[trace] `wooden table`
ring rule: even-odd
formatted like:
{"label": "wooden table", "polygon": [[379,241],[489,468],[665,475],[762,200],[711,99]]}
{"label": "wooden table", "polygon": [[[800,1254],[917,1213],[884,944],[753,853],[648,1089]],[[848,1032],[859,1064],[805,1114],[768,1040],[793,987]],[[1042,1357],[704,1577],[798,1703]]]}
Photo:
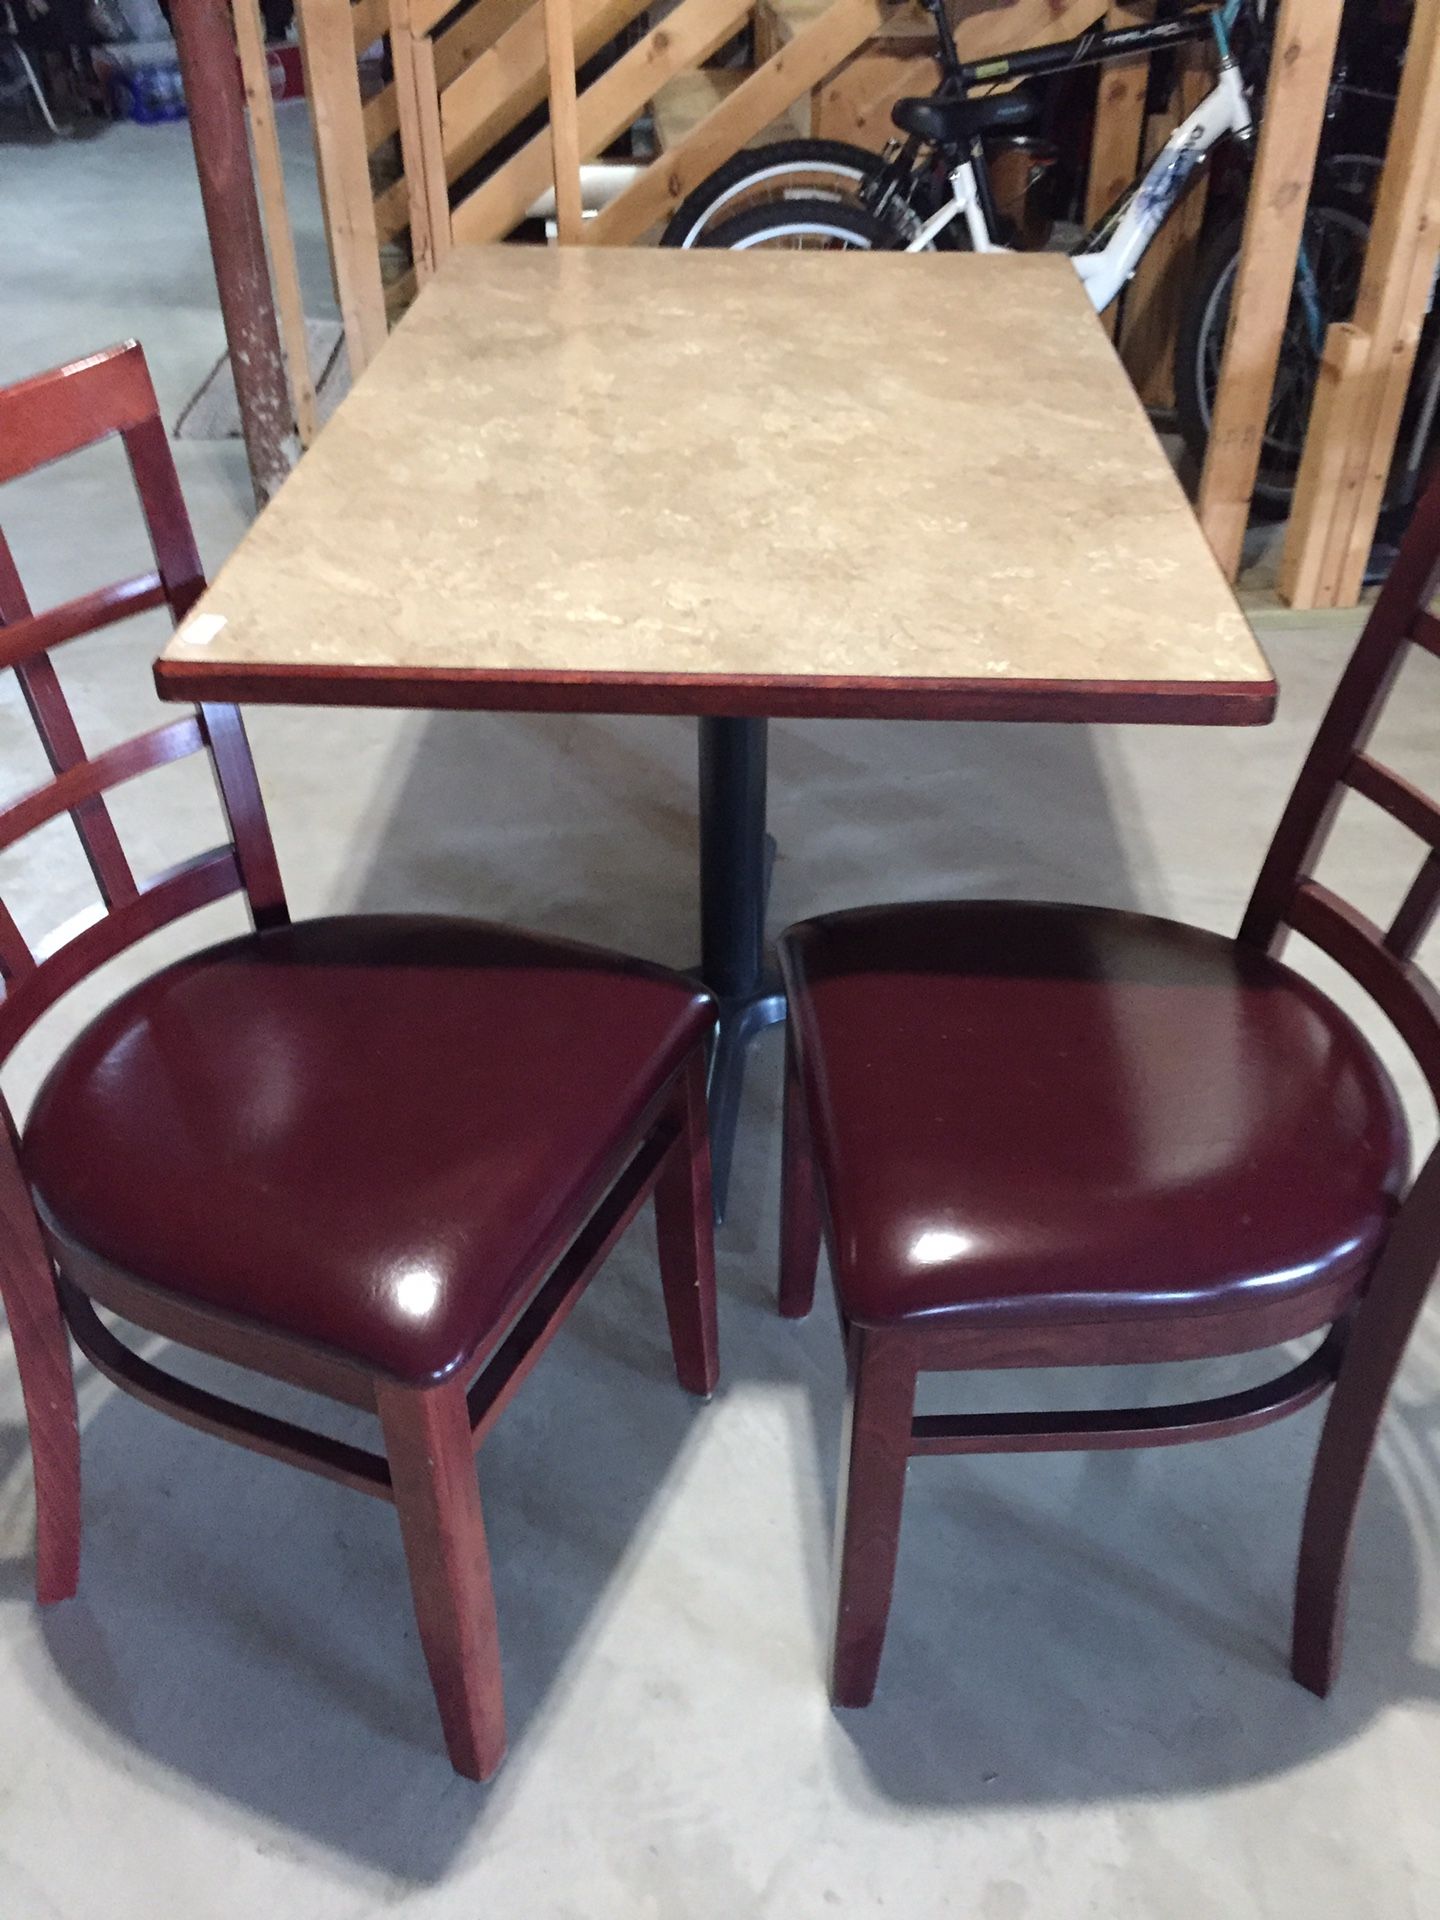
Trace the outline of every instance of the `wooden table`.
{"label": "wooden table", "polygon": [[746,1041],[784,1008],[764,967],[765,721],[770,715],[1262,724],[1273,712],[1274,682],[1069,263],[1055,256],[854,255],[495,248],[454,252],[159,660],[157,685],[175,699],[701,715],[701,970],[723,1005],[711,1087],[718,1195],[725,1193]]}

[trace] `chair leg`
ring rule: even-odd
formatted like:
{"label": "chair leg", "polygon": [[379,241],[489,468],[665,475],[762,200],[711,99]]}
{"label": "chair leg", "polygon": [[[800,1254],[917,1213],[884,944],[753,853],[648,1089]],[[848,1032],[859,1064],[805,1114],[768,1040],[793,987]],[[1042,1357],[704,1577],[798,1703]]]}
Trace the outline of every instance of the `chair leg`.
{"label": "chair leg", "polygon": [[505,1754],[506,1740],[497,1617],[463,1380],[435,1387],[408,1388],[377,1381],[376,1396],[419,1630],[452,1764],[458,1773],[481,1782],[493,1776]]}
{"label": "chair leg", "polygon": [[911,1447],[916,1370],[913,1342],[901,1335],[852,1327],[848,1343],[848,1392],[837,1510],[834,1644],[832,1658],[832,1699],[837,1706],[860,1707],[869,1704],[875,1691],[891,1601],[900,1533],[905,1476]]}
{"label": "chair leg", "polygon": [[1294,1679],[1322,1697],[1328,1693],[1338,1673],[1352,1536],[1358,1503],[1392,1385],[1435,1274],[1434,1248],[1440,1228],[1440,1153],[1432,1153],[1409,1194],[1354,1318],[1320,1438],[1307,1499],[1298,1568],[1291,1664]]}
{"label": "chair leg", "polygon": [[1339,1670],[1354,1525],[1363,1483],[1384,1412],[1386,1393],[1366,1394],[1359,1388],[1350,1390],[1343,1367],[1325,1419],[1310,1482],[1301,1540],[1292,1635],[1291,1670],[1297,1682],[1322,1698],[1329,1694]]}
{"label": "chair leg", "polygon": [[1371,1300],[1362,1309],[1331,1395],[1312,1471],[1301,1537],[1292,1637],[1291,1668],[1295,1680],[1322,1698],[1328,1695],[1339,1673],[1354,1526],[1365,1477],[1376,1445],[1391,1386],[1413,1326],[1413,1314],[1381,1326],[1371,1310],[1381,1303]]}
{"label": "chair leg", "polygon": [[72,1597],[78,1586],[81,1540],[81,1471],[79,1429],[70,1344],[51,1269],[24,1181],[13,1151],[0,1142],[0,1300],[8,1320],[28,1426],[36,1504],[36,1591],[43,1606]]}
{"label": "chair leg", "polygon": [[782,1153],[780,1267],[778,1305],[781,1316],[802,1319],[812,1308],[822,1235],[817,1182],[795,1052],[787,1030]]}
{"label": "chair leg", "polygon": [[675,1368],[681,1385],[694,1394],[710,1397],[718,1381],[718,1344],[710,1152],[705,1093],[704,1053],[697,1051],[683,1072],[677,1094],[680,1117],[680,1135],[668,1153],[654,1191],[659,1262]]}

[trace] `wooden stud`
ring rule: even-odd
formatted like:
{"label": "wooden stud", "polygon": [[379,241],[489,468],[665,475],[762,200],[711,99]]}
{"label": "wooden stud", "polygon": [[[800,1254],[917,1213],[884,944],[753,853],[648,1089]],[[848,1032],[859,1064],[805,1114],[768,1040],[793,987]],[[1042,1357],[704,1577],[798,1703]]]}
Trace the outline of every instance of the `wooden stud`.
{"label": "wooden stud", "polygon": [[[747,18],[751,0],[683,0],[681,5],[587,89],[578,101],[574,130],[577,158],[574,170],[578,190],[578,159],[596,154],[633,120],[664,79],[706,58],[727,40]],[[454,211],[454,232],[458,241],[472,243],[501,239],[516,226],[543,191],[549,168],[550,139],[544,133],[535,137]]]}
{"label": "wooden stud", "polygon": [[427,283],[450,244],[448,194],[439,142],[439,109],[433,43],[412,30],[408,0],[391,0],[391,46],[403,157],[413,265],[417,287]]}
{"label": "wooden stud", "polygon": [[358,378],[387,338],[388,327],[351,20],[347,0],[298,0],[298,12],[329,241],[352,378]]}
{"label": "wooden stud", "polygon": [[[1135,177],[1145,129],[1145,108],[1150,66],[1149,55],[1139,55],[1104,63],[1099,82],[1084,215],[1087,228],[1093,227],[1116,202]],[[1104,24],[1108,32],[1145,25],[1153,18],[1155,0],[1109,0]],[[1114,335],[1120,303],[1114,302],[1100,318],[1107,331]]]}
{"label": "wooden stud", "polygon": [[[437,41],[437,70],[441,80],[440,114],[448,178],[453,181],[462,175],[547,98],[547,61],[543,10],[540,4],[529,5],[462,74],[447,79],[443,56],[446,36]],[[581,66],[643,10],[644,0],[571,0],[574,29],[574,58]],[[381,196],[376,210],[383,230],[404,225],[404,183]],[[546,156],[540,192],[553,176],[547,134],[540,138]]]}
{"label": "wooden stud", "polygon": [[[834,0],[788,38],[784,38],[766,61],[685,139],[663,155],[629,188],[586,226],[586,240],[592,244],[630,244],[667,217],[699,183],[841,65],[865,43],[883,33],[891,17],[884,0]],[[1103,15],[1105,0],[1017,0],[997,10],[990,0],[963,0],[955,21],[960,58],[974,60],[1021,45],[1044,44],[1074,35]]]}
{"label": "wooden stud", "polygon": [[548,75],[549,139],[554,184],[557,238],[560,244],[579,244],[583,232],[583,202],[580,178],[581,150],[577,97],[575,33],[572,0],[543,0]]}
{"label": "wooden stud", "polygon": [[836,0],[835,4],[783,46],[681,143],[651,166],[637,181],[588,224],[586,239],[592,244],[629,244],[671,213],[699,182],[829,73],[879,27],[883,18],[883,0]]}
{"label": "wooden stud", "polygon": [[[478,0],[442,34],[433,35],[436,66],[442,87],[452,84],[532,6],[532,0]],[[364,102],[363,113],[368,147],[371,152],[399,129],[398,100],[393,83],[386,85]],[[382,239],[388,239],[403,228],[404,181],[397,183],[400,214],[396,224],[388,231],[381,227]],[[416,37],[432,38],[431,28],[412,25],[411,30]],[[432,5],[421,10],[421,17],[433,16],[435,9]]]}
{"label": "wooden stud", "polygon": [[[1135,274],[1125,298],[1121,355],[1143,401],[1151,407],[1173,407],[1175,339],[1182,299],[1192,274],[1206,205],[1207,179],[1201,170],[1156,233]],[[1215,86],[1209,44],[1195,43],[1176,49],[1177,69],[1170,107],[1157,130],[1154,152]]]}
{"label": "wooden stud", "polygon": [[424,179],[424,191],[430,214],[432,250],[437,267],[449,252],[453,243],[446,164],[441,129],[436,46],[430,38],[420,35],[413,39],[413,63],[417,122]]}
{"label": "wooden stud", "polygon": [[238,82],[235,42],[227,12],[202,0],[174,0],[172,16],[178,57],[189,107],[189,127],[256,506],[263,507],[288,477],[294,452],[290,400],[249,148],[243,99]]}
{"label": "wooden stud", "polygon": [[1292,606],[1306,608],[1334,604],[1335,580],[1326,577],[1327,543],[1345,481],[1346,457],[1362,430],[1363,374],[1373,342],[1351,323],[1332,325],[1326,339],[1304,451],[1291,506],[1290,526],[1283,554],[1278,585],[1280,596]]}
{"label": "wooden stud", "polygon": [[1283,0],[1275,35],[1271,69],[1219,383],[1198,506],[1200,520],[1220,564],[1232,579],[1238,573],[1283,336],[1339,33],[1344,0]]}
{"label": "wooden stud", "polygon": [[936,88],[938,73],[933,53],[914,55],[879,42],[866,44],[813,92],[811,110],[812,131],[815,138],[848,141],[879,153],[896,136],[891,116],[895,101],[908,95],[927,95]]}
{"label": "wooden stud", "polygon": [[1440,0],[1418,0],[1351,331],[1332,347],[1336,329],[1327,341],[1324,368],[1330,393],[1311,419],[1281,572],[1281,594],[1294,606],[1354,605],[1359,595],[1393,457],[1440,253]]}
{"label": "wooden stud", "polygon": [[354,51],[357,58],[389,31],[389,14],[387,0],[352,0],[350,15]]}
{"label": "wooden stud", "polygon": [[285,188],[283,165],[270,86],[259,0],[233,0],[234,25],[249,115],[253,150],[277,306],[297,429],[302,447],[309,447],[317,431],[316,405],[299,272]]}

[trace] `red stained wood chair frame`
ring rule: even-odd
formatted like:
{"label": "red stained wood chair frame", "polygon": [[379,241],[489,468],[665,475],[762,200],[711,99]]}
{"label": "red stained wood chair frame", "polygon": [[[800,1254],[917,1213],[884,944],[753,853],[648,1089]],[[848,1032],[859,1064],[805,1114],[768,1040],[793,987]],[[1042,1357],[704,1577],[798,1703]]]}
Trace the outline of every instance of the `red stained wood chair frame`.
{"label": "red stained wood chair frame", "polygon": [[[79,1582],[80,1442],[67,1330],[97,1369],[126,1392],[188,1424],[396,1504],[420,1630],[452,1762],[462,1774],[487,1779],[504,1756],[505,1731],[496,1622],[474,1452],[628,1224],[649,1196],[655,1195],[666,1310],[681,1384],[702,1395],[714,1389],[717,1364],[703,1060],[696,1054],[643,1116],[625,1169],[582,1219],[558,1220],[522,1310],[478,1349],[469,1375],[426,1387],[407,1386],[257,1325],[241,1325],[99,1269],[57,1278],[17,1155],[18,1137],[7,1107],[0,1151],[0,1299],[8,1315],[30,1432],[37,1502],[37,1594],[43,1603],[71,1596]],[[56,645],[162,604],[180,621],[206,584],[143,354],[133,342],[0,392],[0,483],[116,434],[129,455],[156,567],[37,614],[28,603],[8,546],[0,536],[0,666],[14,668],[55,777],[0,811],[0,849],[66,812],[72,818],[101,896],[97,913],[34,952],[0,904],[0,1062],[64,992],[140,938],[223,896],[243,891],[257,930],[286,924],[290,916],[239,710],[215,703],[88,758],[48,654]],[[106,790],[148,769],[208,750],[231,840],[155,878],[136,881],[103,798]],[[380,1416],[384,1454],[343,1443],[182,1382],[131,1351],[96,1314],[95,1301],[145,1329]]]}
{"label": "red stained wood chair frame", "polygon": [[[1329,1692],[1338,1671],[1350,1550],[1358,1501],[1390,1389],[1440,1259],[1440,1150],[1435,1149],[1410,1185],[1356,1305],[1302,1362],[1256,1388],[1187,1404],[1101,1411],[915,1416],[918,1372],[1178,1360],[1262,1349],[1298,1332],[1260,1310],[1243,1316],[1247,1346],[1237,1349],[1233,1317],[1207,1324],[1203,1313],[1147,1331],[1103,1325],[967,1331],[846,1328],[848,1388],[838,1513],[832,1690],[838,1705],[864,1705],[874,1693],[894,1579],[906,1463],[914,1455],[1116,1448],[1173,1444],[1228,1435],[1268,1424],[1332,1391],[1306,1501],[1290,1657],[1295,1679],[1320,1696]],[[1411,646],[1440,656],[1440,620],[1427,610],[1440,587],[1440,487],[1437,482],[1422,501],[1392,572],[1338,686],[1266,857],[1238,937],[1258,949],[1277,954],[1293,931],[1318,946],[1354,978],[1398,1030],[1440,1104],[1440,996],[1413,959],[1440,906],[1440,806],[1366,751],[1383,706]],[[1382,808],[1425,843],[1424,861],[1388,928],[1379,927],[1313,876],[1343,798],[1353,791]],[[787,1053],[779,1310],[795,1318],[810,1309],[824,1222],[794,1047]]]}

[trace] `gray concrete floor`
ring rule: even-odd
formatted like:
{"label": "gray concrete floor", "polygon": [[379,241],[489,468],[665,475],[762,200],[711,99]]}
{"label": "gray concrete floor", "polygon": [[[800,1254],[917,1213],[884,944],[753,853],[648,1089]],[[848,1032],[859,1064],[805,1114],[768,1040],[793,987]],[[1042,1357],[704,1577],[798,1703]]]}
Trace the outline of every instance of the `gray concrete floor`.
{"label": "gray concrete floor", "polygon": [[[730,1219],[720,1238],[724,1387],[709,1407],[691,1405],[669,1377],[648,1220],[634,1228],[481,1456],[505,1645],[513,1750],[489,1791],[456,1780],[442,1756],[388,1510],[165,1423],[81,1369],[88,1537],[81,1597],[41,1617],[30,1598],[33,1508],[14,1368],[0,1352],[0,1917],[76,1920],[122,1915],[355,1920],[371,1915],[818,1920],[832,1913],[1032,1920],[1434,1915],[1440,1908],[1436,1721],[1440,1695],[1440,1338],[1432,1318],[1411,1352],[1362,1515],[1346,1671],[1323,1706],[1285,1676],[1289,1588],[1316,1413],[1242,1440],[1153,1454],[917,1462],[912,1471],[893,1622],[878,1701],[866,1714],[832,1714],[823,1687],[827,1569],[842,1379],[833,1310],[791,1327],[773,1317],[778,1045],[756,1052]],[[1231,929],[1286,787],[1345,653],[1346,623],[1266,629],[1284,693],[1277,725],[1255,732],[783,724],[774,730],[773,816],[781,847],[772,917],[879,897],[965,891],[1131,903]],[[695,951],[693,732],[683,721],[264,712],[252,726],[295,908],[459,908],[605,940],[681,964]],[[118,128],[67,146],[0,144],[0,381],[133,333],[144,340],[171,420],[222,348],[184,127]],[[38,592],[74,592],[138,552],[109,461],[101,455],[9,490],[0,513]],[[69,649],[68,678],[90,736],[102,742],[146,715],[153,621]],[[141,865],[192,850],[215,825],[202,771],[190,765],[127,789],[120,823]],[[85,905],[84,876],[61,827],[0,860],[0,880],[31,930]],[[182,444],[180,466],[210,566],[243,530],[249,502],[238,446]],[[1398,900],[1417,855],[1397,830],[1356,804],[1328,874],[1373,908]],[[1405,772],[1440,788],[1428,658],[1401,683],[1384,742]],[[16,1103],[85,1007],[169,948],[162,940],[82,996],[12,1066]],[[7,688],[0,709],[5,790],[32,776],[20,703]],[[1028,1382],[1035,1396],[1078,1402],[1135,1387],[1092,1375]],[[315,312],[329,299],[312,198],[302,196],[302,241]],[[1392,1035],[1378,1031],[1428,1142],[1432,1124]],[[952,1380],[950,1402],[994,1403],[989,1384]],[[300,174],[303,111],[282,110]]]}

